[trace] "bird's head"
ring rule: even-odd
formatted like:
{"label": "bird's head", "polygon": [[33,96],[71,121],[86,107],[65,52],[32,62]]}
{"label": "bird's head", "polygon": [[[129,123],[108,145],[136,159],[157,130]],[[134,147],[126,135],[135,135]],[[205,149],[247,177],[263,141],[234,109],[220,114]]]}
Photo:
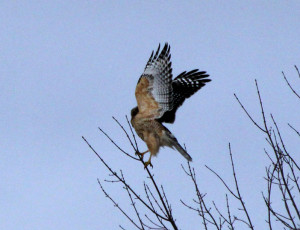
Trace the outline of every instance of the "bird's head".
{"label": "bird's head", "polygon": [[131,111],[131,118],[135,117],[139,111],[138,107],[134,107]]}

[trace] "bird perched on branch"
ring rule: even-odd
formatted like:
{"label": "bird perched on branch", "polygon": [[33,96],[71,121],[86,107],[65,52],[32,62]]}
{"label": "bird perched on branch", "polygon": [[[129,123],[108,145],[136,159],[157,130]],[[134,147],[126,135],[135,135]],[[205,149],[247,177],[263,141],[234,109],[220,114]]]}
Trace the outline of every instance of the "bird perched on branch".
{"label": "bird perched on branch", "polygon": [[153,167],[151,163],[151,157],[156,155],[159,151],[160,147],[166,146],[177,149],[188,161],[192,161],[191,157],[186,151],[178,142],[174,135],[162,124],[163,122],[172,123],[175,121],[175,115],[177,110],[183,103],[186,98],[188,98],[196,92],[211,80],[206,77],[210,76],[204,71],[199,71],[197,69],[187,72],[185,71],[180,74],[174,79],[172,79],[172,75],[170,47],[167,42],[160,53],[160,45],[155,53],[153,51],[147,63],[143,73],[139,79],[136,87],[135,94],[137,102],[137,106],[131,110],[131,123],[140,138],[146,143],[148,150],[141,153],[136,153],[142,156],[146,153],[150,151],[150,158],[145,164],[145,168],[149,165]]}

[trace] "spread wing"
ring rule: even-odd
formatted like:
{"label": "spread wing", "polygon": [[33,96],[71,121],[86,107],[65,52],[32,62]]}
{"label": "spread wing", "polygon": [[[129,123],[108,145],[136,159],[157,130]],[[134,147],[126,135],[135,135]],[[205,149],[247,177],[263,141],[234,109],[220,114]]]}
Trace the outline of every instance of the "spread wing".
{"label": "spread wing", "polygon": [[188,72],[185,71],[177,76],[173,81],[172,83],[173,91],[173,108],[169,111],[168,111],[158,120],[161,122],[173,123],[175,120],[175,115],[178,108],[182,105],[186,98],[188,98],[198,91],[201,88],[208,82],[212,81],[206,77],[210,76],[204,71],[199,72],[198,69],[196,69]]}
{"label": "spread wing", "polygon": [[160,53],[160,45],[154,55],[153,51],[148,61],[143,74],[141,76],[138,82],[135,93],[137,101],[139,111],[143,116],[155,119],[161,118],[166,111],[172,110],[173,106],[173,100],[172,77],[172,71],[170,57],[171,59],[170,51],[170,47],[167,42],[164,47]]}

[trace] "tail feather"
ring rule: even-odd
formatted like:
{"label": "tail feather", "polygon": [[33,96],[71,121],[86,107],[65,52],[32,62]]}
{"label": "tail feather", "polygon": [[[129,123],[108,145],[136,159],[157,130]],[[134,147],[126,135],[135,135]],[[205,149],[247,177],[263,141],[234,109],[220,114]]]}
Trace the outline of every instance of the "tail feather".
{"label": "tail feather", "polygon": [[164,126],[163,126],[165,130],[165,138],[163,138],[164,142],[163,146],[168,146],[172,148],[175,147],[178,152],[185,158],[189,161],[192,161],[192,158],[186,151],[178,142],[175,136]]}
{"label": "tail feather", "polygon": [[174,143],[174,147],[176,148],[178,152],[182,154],[182,156],[186,158],[188,161],[192,161],[192,157],[184,150],[180,144],[176,141],[176,143]]}

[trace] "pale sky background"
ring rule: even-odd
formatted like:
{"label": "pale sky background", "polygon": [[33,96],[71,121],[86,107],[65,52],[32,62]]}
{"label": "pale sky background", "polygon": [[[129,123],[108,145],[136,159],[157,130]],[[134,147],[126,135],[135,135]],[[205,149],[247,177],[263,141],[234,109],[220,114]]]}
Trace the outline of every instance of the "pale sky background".
{"label": "pale sky background", "polygon": [[[229,185],[233,185],[227,142],[231,142],[241,191],[257,229],[265,229],[266,210],[260,193],[267,188],[264,179],[265,167],[269,162],[262,149],[268,147],[261,132],[253,126],[234,99],[235,92],[258,123],[262,124],[254,80],[258,80],[267,115],[272,112],[280,127],[288,148],[300,162],[299,139],[287,125],[287,121],[300,130],[300,113],[299,100],[292,94],[282,78],[281,71],[284,71],[299,93],[299,80],[293,65],[300,65],[300,1],[0,1],[0,148],[0,229],[13,230],[118,229],[119,224],[128,229],[134,228],[101,192],[97,183],[97,178],[103,181],[109,174],[81,138],[85,136],[106,161],[116,170],[122,169],[129,182],[141,193],[146,175],[141,165],[126,158],[100,133],[97,127],[101,127],[129,152],[130,146],[111,117],[115,116],[125,125],[125,117],[136,104],[134,92],[137,81],[152,51],[161,43],[170,42],[174,76],[185,70],[198,69],[209,72],[212,81],[191,98],[179,109],[175,124],[168,126],[180,142],[186,144],[196,169],[201,192],[207,193],[206,200],[209,205],[213,199],[220,208],[225,206],[225,187],[203,165],[208,165],[222,175]],[[182,206],[179,199],[190,202],[194,194],[191,182],[180,168],[186,161],[178,152],[165,148],[153,159],[154,173],[158,182],[163,184],[173,208],[180,229],[199,229],[201,219],[194,213]],[[126,194],[119,184],[103,184],[108,191],[128,212],[133,213]],[[233,211],[238,214],[234,200],[230,197]],[[145,150],[145,144],[139,139],[139,149]]]}

